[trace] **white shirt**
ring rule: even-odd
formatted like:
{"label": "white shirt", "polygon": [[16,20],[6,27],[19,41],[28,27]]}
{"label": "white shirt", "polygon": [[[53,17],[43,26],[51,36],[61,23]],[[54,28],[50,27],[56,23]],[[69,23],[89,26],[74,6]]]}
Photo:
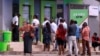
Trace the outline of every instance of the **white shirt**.
{"label": "white shirt", "polygon": [[[18,27],[18,16],[14,16],[12,20],[13,24],[17,25]],[[15,23],[16,21],[16,24]]]}
{"label": "white shirt", "polygon": [[57,24],[53,22],[51,24],[51,28],[54,33],[56,33],[57,28]]}
{"label": "white shirt", "polygon": [[44,28],[46,24],[48,21],[50,24],[49,20],[47,20],[43,22],[42,25]]}
{"label": "white shirt", "polygon": [[34,22],[35,26],[35,27],[39,27],[40,22],[39,21],[39,20],[35,18],[35,19],[32,20],[32,25]]}

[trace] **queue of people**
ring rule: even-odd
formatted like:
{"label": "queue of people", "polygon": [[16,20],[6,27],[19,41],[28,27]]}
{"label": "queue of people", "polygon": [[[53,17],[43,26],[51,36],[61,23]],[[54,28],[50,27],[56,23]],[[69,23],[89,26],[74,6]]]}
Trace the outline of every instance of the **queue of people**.
{"label": "queue of people", "polygon": [[[28,21],[23,22],[23,26],[19,28],[19,31],[25,32],[23,33],[24,49],[24,54],[28,53],[32,54],[32,44],[34,39],[36,39],[36,43],[35,43],[37,46],[39,39],[39,30],[40,26],[41,26],[43,36],[43,41],[44,49],[42,50],[46,51],[46,50],[50,51],[50,45],[53,45],[53,51],[58,50],[58,54],[60,55],[64,55],[65,54],[66,46],[68,46],[68,56],[72,56],[73,52],[75,55],[75,56],[79,56],[77,55],[79,54],[84,55],[86,54],[85,51],[87,51],[87,53],[89,56],[91,56],[91,51],[89,43],[90,37],[90,29],[87,23],[85,22],[83,23],[82,28],[79,27],[77,23],[78,22],[74,20],[70,20],[70,22],[68,26],[66,22],[66,21],[60,17],[57,20],[56,18],[56,22],[53,20],[49,20],[46,18],[44,18],[44,23],[43,21],[42,25],[40,25],[40,23],[38,18],[36,14],[35,16],[34,14],[32,22],[30,25]],[[92,38],[92,47],[95,49],[93,50],[97,50],[95,48],[98,46],[100,46],[100,38],[97,37],[97,33],[94,33],[93,37]],[[82,40],[82,47],[83,49],[82,54],[81,54],[80,41],[80,36]],[[15,21],[16,22],[12,22],[17,25],[17,22]]]}

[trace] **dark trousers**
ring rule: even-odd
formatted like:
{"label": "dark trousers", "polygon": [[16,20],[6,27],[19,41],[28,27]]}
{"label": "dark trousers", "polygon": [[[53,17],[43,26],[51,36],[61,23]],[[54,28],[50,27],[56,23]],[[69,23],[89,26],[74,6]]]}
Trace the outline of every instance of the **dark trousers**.
{"label": "dark trousers", "polygon": [[18,26],[14,26],[13,30],[12,31],[12,41],[19,41],[19,27]]}
{"label": "dark trousers", "polygon": [[31,55],[32,51],[32,43],[33,39],[30,35],[30,32],[25,32],[24,35],[24,53],[30,53]]}
{"label": "dark trousers", "polygon": [[39,28],[35,28],[35,34],[36,42],[38,42],[39,38]]}
{"label": "dark trousers", "polygon": [[89,41],[87,41],[83,39],[82,38],[82,43],[83,49],[83,53],[84,55],[87,48],[87,54],[90,55],[91,55],[91,49],[90,51]]}

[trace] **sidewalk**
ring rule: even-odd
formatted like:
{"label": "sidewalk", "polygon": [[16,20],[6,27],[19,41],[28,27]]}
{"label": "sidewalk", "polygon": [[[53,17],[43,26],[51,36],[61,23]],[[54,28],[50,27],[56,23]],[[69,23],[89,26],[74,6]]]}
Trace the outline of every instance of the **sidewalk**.
{"label": "sidewalk", "polygon": [[[10,45],[10,50],[7,52],[2,55],[8,55],[6,54],[11,55],[23,55],[23,42],[12,42],[8,45]],[[46,52],[46,50],[44,53],[43,49],[43,45],[40,41],[38,45],[32,45],[32,51],[34,55],[41,56],[41,54],[44,55],[53,55],[54,56],[58,54],[58,51],[52,51],[53,47],[52,45],[51,45],[50,49],[51,47],[50,52]],[[93,48],[91,48],[91,52],[93,56],[94,55],[96,54],[93,50]],[[97,52],[98,54],[96,55],[100,55],[100,50],[99,52],[97,47]],[[69,48],[66,48],[66,55],[67,53],[67,49]],[[82,46],[82,45],[81,44],[81,46]]]}
{"label": "sidewalk", "polygon": [[[10,45],[11,51],[22,52],[23,52],[23,42],[12,42],[8,45]],[[32,45],[32,51],[35,52],[41,52],[43,49],[43,44],[40,42],[39,41],[38,45]],[[53,47],[51,44],[50,49],[51,52],[53,48]],[[98,49],[98,47],[96,48],[98,53],[99,52],[100,52]],[[92,47],[91,47],[91,51],[94,52]],[[80,44],[80,45],[82,49],[82,44]],[[68,49],[67,47],[66,50]],[[91,46],[91,44],[89,45]]]}

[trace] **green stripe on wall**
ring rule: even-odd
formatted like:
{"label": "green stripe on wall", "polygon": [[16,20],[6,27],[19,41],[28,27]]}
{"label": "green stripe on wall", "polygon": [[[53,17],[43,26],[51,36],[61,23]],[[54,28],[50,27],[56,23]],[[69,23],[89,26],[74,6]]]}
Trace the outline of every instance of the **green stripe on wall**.
{"label": "green stripe on wall", "polygon": [[83,4],[83,0],[64,0],[64,4]]}

